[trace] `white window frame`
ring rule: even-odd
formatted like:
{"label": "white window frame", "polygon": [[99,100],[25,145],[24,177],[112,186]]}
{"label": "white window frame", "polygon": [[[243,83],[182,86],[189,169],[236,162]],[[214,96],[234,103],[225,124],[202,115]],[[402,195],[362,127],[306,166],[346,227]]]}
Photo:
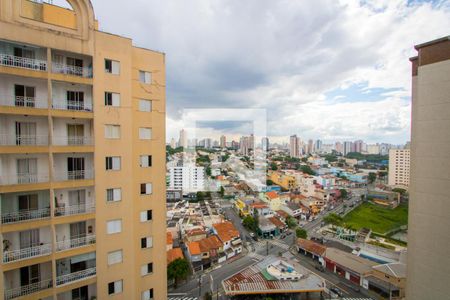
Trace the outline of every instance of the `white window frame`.
{"label": "white window frame", "polygon": [[[119,294],[123,292],[123,280],[119,280],[109,283],[108,284],[108,294],[111,295]],[[114,285],[114,292],[111,294],[109,294],[109,284],[110,284],[113,283]]]}
{"label": "white window frame", "polygon": [[[153,214],[152,210],[144,210],[146,211],[141,211],[140,214],[140,221],[141,223],[148,222],[153,220]],[[148,218],[149,216],[149,212],[150,214],[150,219]]]}
{"label": "white window frame", "polygon": [[116,220],[111,220],[107,221],[107,229],[106,227],[107,234],[114,234],[121,233],[122,231],[122,220],[120,219],[114,219]]}
{"label": "white window frame", "polygon": [[[145,237],[141,238],[141,249],[148,249],[153,248],[153,237],[151,236],[147,237]],[[142,247],[142,240],[145,239],[145,247]]]}
{"label": "white window frame", "polygon": [[[109,202],[117,202],[122,200],[121,195],[121,188],[110,188],[106,190],[106,201]],[[108,195],[112,195],[112,200],[111,198],[110,200]]]}
{"label": "white window frame", "polygon": [[152,166],[152,155],[140,155],[140,167],[144,168],[148,168]]}
{"label": "white window frame", "polygon": [[152,138],[152,128],[146,127],[140,127],[139,130],[139,139],[142,140],[151,140]]}
{"label": "white window frame", "polygon": [[[105,162],[106,166],[105,167],[106,171],[119,171],[121,168],[121,157],[119,156],[112,156],[110,157],[106,157]],[[111,161],[111,165],[109,169],[108,167],[109,161]]]}
{"label": "white window frame", "polygon": [[121,263],[123,262],[123,253],[122,249],[118,250],[117,250],[109,252],[108,253],[107,259],[108,265],[109,266]]}
{"label": "white window frame", "polygon": [[139,111],[142,112],[151,112],[152,110],[152,100],[140,99],[139,102]]}
{"label": "white window frame", "polygon": [[139,73],[139,81],[142,83],[147,84],[151,84],[152,80],[151,72],[140,70]]}
{"label": "white window frame", "polygon": [[141,187],[142,188],[142,184],[145,184],[145,193],[142,193],[142,189],[141,192],[141,195],[151,195],[152,193],[152,183],[143,183],[142,182]]}
{"label": "white window frame", "polygon": [[[154,292],[153,288],[142,292],[141,296],[141,300],[153,300],[154,298]],[[153,293],[153,298],[152,296]]]}
{"label": "white window frame", "polygon": [[[145,264],[141,266],[141,276],[145,276],[153,273],[153,263],[147,263],[149,264]],[[150,273],[149,269],[149,265],[152,265],[152,269]]]}
{"label": "white window frame", "polygon": [[[120,62],[115,60],[105,58],[105,72],[109,74],[118,75],[120,74]],[[106,63],[108,60],[111,64],[111,70],[110,72],[107,68],[106,70]]]}
{"label": "white window frame", "polygon": [[120,139],[121,133],[121,126],[116,124],[106,124],[105,127],[105,138],[108,139]]}
{"label": "white window frame", "polygon": [[[105,106],[116,107],[120,107],[121,99],[120,95],[119,93],[111,92],[107,92],[109,91],[105,92]],[[108,103],[107,99],[107,95],[111,95],[111,104]]]}

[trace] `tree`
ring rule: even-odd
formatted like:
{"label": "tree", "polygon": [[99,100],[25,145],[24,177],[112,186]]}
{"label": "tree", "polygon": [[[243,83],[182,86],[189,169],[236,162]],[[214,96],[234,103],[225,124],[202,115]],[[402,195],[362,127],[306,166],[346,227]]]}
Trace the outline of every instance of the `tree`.
{"label": "tree", "polygon": [[307,237],[307,231],[302,228],[298,227],[296,230],[296,237],[299,238],[306,239]]}
{"label": "tree", "polygon": [[405,195],[407,191],[405,189],[399,188],[395,188],[391,191],[399,193],[401,196]]}
{"label": "tree", "polygon": [[168,279],[176,281],[175,282],[175,288],[177,285],[179,280],[183,280],[186,279],[190,272],[189,262],[184,258],[177,258],[177,259],[171,262],[167,267],[167,275]]}
{"label": "tree", "polygon": [[268,179],[266,181],[266,185],[269,186],[273,185],[274,183],[272,180]]}
{"label": "tree", "polygon": [[223,186],[221,186],[220,189],[220,193],[221,197],[223,197],[225,192],[225,190]]}
{"label": "tree", "polygon": [[375,181],[377,177],[376,173],[372,172],[369,172],[368,177],[368,181],[369,183],[373,183]]}
{"label": "tree", "polygon": [[348,193],[346,189],[340,189],[341,198],[344,199],[346,199],[348,197]]}
{"label": "tree", "polygon": [[339,226],[343,225],[343,218],[336,214],[332,213],[324,217],[323,221],[328,224],[335,225],[335,226]]}
{"label": "tree", "polygon": [[258,228],[258,226],[257,222],[255,218],[251,216],[246,216],[243,220],[242,225],[243,223],[243,226],[247,228],[247,229],[251,231],[256,232]]}
{"label": "tree", "polygon": [[297,220],[291,216],[288,216],[286,219],[286,223],[289,228],[292,229],[296,227],[297,225]]}
{"label": "tree", "polygon": [[315,173],[311,168],[310,166],[306,165],[301,165],[299,169],[301,172],[311,175],[315,175]]}
{"label": "tree", "polygon": [[275,171],[276,170],[278,169],[277,164],[273,162],[271,164],[271,170]]}

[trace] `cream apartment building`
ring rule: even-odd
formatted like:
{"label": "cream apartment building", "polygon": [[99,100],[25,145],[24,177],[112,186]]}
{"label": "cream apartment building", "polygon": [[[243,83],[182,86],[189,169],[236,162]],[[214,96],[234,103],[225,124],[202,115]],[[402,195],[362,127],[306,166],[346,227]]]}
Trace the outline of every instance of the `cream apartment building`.
{"label": "cream apartment building", "polygon": [[67,0],[72,9],[63,8],[40,1],[18,0],[0,0],[0,237],[2,241],[0,269],[0,299],[166,299],[165,160],[165,54],[133,46],[130,39],[99,31],[90,0]]}
{"label": "cream apartment building", "polygon": [[391,186],[406,188],[409,186],[410,178],[410,149],[389,149],[389,167],[388,184]]}
{"label": "cream apartment building", "polygon": [[450,269],[450,257],[449,253],[450,243],[450,142],[450,35],[415,47],[418,52],[418,56],[411,59],[412,65],[412,129],[411,152],[411,172],[409,210],[407,270],[406,299],[411,300],[434,299],[449,299]]}

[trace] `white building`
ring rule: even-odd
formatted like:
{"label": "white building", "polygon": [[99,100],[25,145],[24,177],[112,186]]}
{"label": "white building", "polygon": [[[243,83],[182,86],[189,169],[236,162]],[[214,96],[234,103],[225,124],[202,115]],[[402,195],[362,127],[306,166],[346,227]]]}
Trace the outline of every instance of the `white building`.
{"label": "white building", "polygon": [[169,175],[169,188],[171,189],[182,190],[184,194],[201,191],[204,190],[205,171],[204,167],[190,166],[178,166],[174,167],[168,167]]}
{"label": "white building", "polygon": [[290,157],[298,157],[300,156],[299,143],[299,139],[296,135],[292,135],[291,137],[290,135],[290,143],[289,147]]}
{"label": "white building", "polygon": [[409,186],[410,178],[410,149],[389,149],[389,171],[388,184],[392,186],[396,186],[407,187]]}

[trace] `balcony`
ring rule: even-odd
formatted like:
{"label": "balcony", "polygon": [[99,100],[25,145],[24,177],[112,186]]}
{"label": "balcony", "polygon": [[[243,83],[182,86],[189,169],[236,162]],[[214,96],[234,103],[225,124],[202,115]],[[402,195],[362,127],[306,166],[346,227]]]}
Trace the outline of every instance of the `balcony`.
{"label": "balcony", "polygon": [[[43,263],[31,265],[23,266],[3,273],[4,277],[3,285],[4,297],[6,299],[13,299],[33,294],[46,289],[52,288],[53,284],[52,279],[52,261],[48,261]],[[30,298],[37,299],[37,297],[28,297]]]}
{"label": "balcony", "polygon": [[40,245],[16,250],[6,251],[3,252],[3,263],[8,263],[21,260],[47,255],[51,253],[52,251],[52,244],[42,244]]}
{"label": "balcony", "polygon": [[91,202],[88,203],[75,205],[73,205],[65,206],[65,203],[59,204],[56,205],[60,205],[55,208],[55,216],[65,216],[89,213],[95,212],[95,203]]}
{"label": "balcony", "polygon": [[59,276],[56,279],[56,285],[58,286],[73,282],[75,281],[82,280],[92,277],[96,276],[96,267],[92,267],[84,270],[67,274]]}
{"label": "balcony", "polygon": [[21,68],[39,71],[46,71],[47,69],[47,62],[44,60],[35,59],[17,56],[12,55],[10,54],[0,53],[0,65],[5,66],[12,67]]}
{"label": "balcony", "polygon": [[0,97],[0,106],[16,107],[31,108],[45,109],[48,107],[47,102],[47,100],[39,99],[35,97],[16,96],[13,96],[9,97]]}
{"label": "balcony", "polygon": [[96,240],[96,238],[95,234],[92,234],[82,237],[68,240],[60,241],[56,243],[56,251],[63,251],[71,249],[83,247],[88,245],[95,244]]}
{"label": "balcony", "polygon": [[47,146],[48,144],[48,135],[26,135],[6,134],[0,134],[0,146]]}
{"label": "balcony", "polygon": [[1,216],[1,223],[4,224],[9,224],[23,222],[31,220],[36,220],[49,218],[50,216],[50,208],[42,208],[44,209],[26,210],[22,210],[14,212],[4,213]]}
{"label": "balcony", "polygon": [[69,75],[87,78],[92,78],[93,76],[93,72],[91,67],[83,67],[74,65],[70,65],[59,63],[53,62],[52,65],[52,71],[53,73]]}
{"label": "balcony", "polygon": [[53,139],[53,145],[58,146],[89,146],[93,145],[94,141],[93,137],[87,136],[54,136]]}
{"label": "balcony", "polygon": [[52,105],[53,109],[63,110],[76,111],[92,112],[93,110],[92,103],[76,101],[66,100],[54,100]]}
{"label": "balcony", "polygon": [[52,288],[52,279],[46,279],[38,282],[27,285],[26,285],[11,289],[5,289],[5,300],[8,300],[28,295],[44,290],[51,288]]}
{"label": "balcony", "polygon": [[18,174],[14,174],[2,176],[0,176],[0,185],[8,185],[25,184],[29,184],[44,183],[49,181],[49,177],[48,174],[39,173],[35,174],[25,173],[20,173]]}
{"label": "balcony", "polygon": [[62,181],[81,180],[86,180],[93,179],[94,175],[93,177],[94,172],[91,168],[90,170],[86,170],[66,171],[56,171],[54,174],[54,180],[57,181]]}

